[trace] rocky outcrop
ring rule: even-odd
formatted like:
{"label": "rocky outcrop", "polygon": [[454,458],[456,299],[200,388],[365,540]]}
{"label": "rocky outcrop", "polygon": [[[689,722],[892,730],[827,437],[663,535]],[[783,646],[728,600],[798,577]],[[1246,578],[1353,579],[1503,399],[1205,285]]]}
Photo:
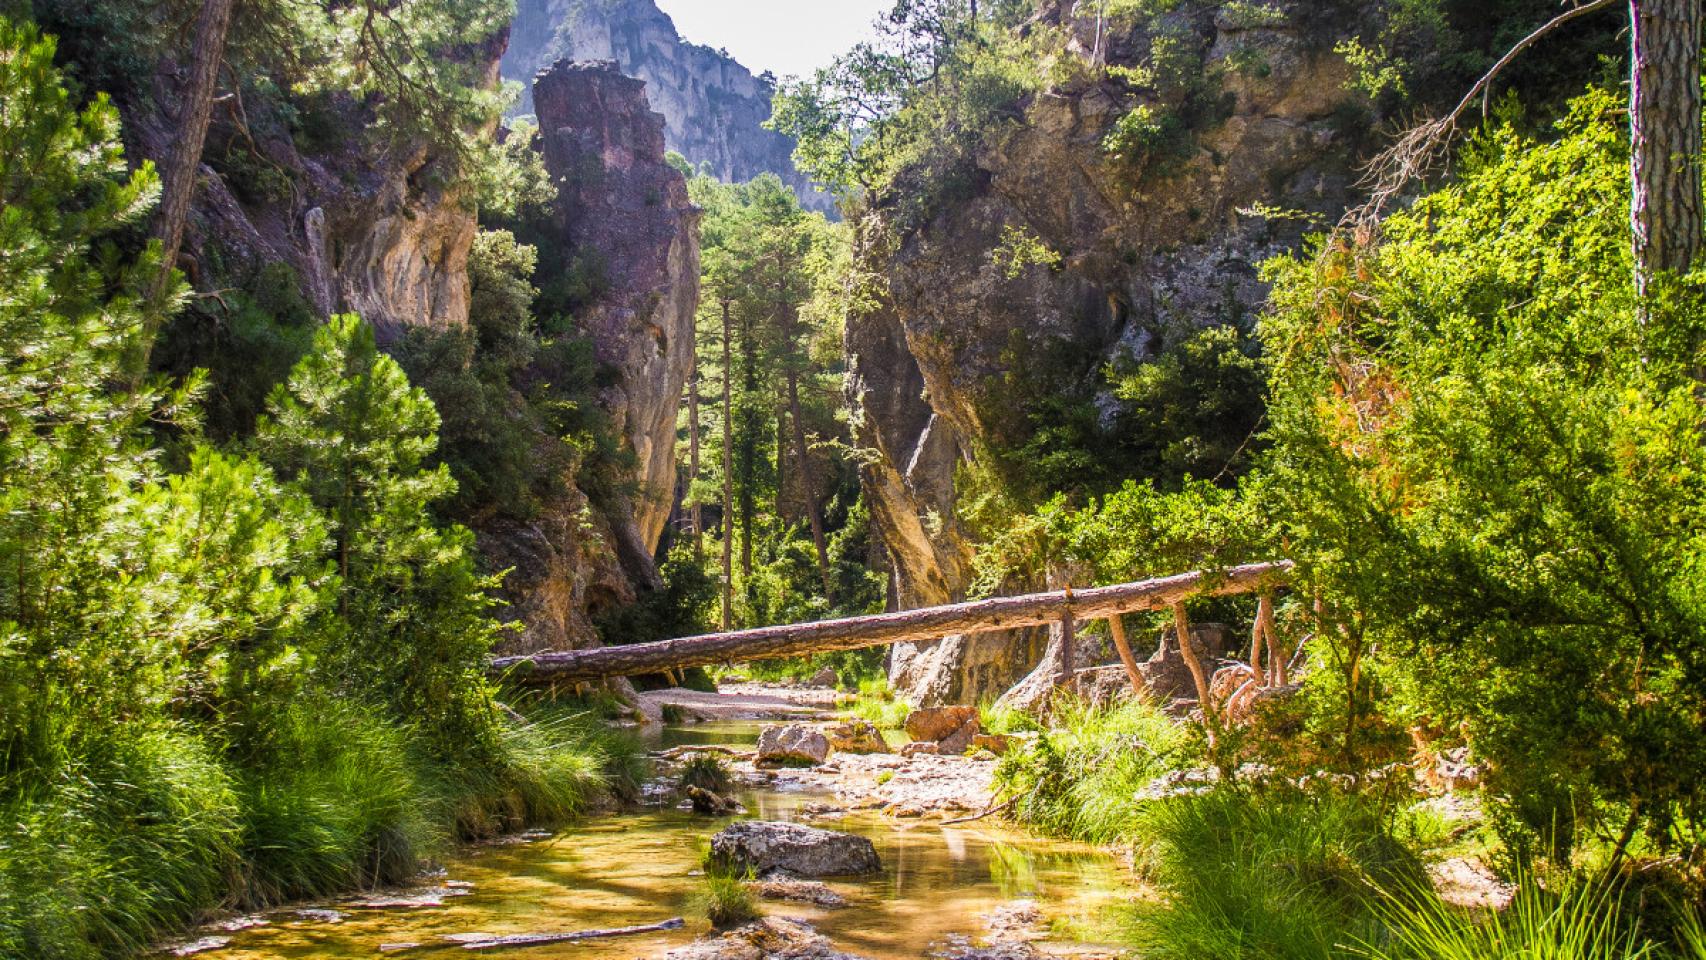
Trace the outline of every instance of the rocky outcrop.
{"label": "rocky outcrop", "polygon": [[[1109,417],[1121,404],[1100,382],[1107,364],[1151,359],[1166,337],[1212,325],[1248,321],[1266,297],[1258,264],[1299,244],[1312,216],[1335,220],[1352,197],[1356,152],[1339,133],[1348,69],[1327,39],[1295,26],[1288,3],[1278,15],[1249,16],[1249,4],[1192,3],[1099,41],[1091,5],[1061,1],[1044,14],[1085,60],[1096,46],[1116,65],[1140,68],[1162,29],[1198,56],[1213,88],[1201,99],[1214,105],[1173,160],[1138,170],[1103,149],[1109,132],[1143,98],[1116,80],[1081,80],[1025,98],[1014,106],[1023,122],[995,128],[954,173],[955,194],[919,209],[925,173],[903,173],[894,190],[907,204],[877,197],[859,220],[860,254],[869,274],[887,279],[879,304],[850,318],[846,338],[857,445],[876,454],[864,473],[865,491],[893,567],[893,600],[907,608],[960,600],[970,585],[974,538],[956,519],[963,468],[991,444],[1007,443],[991,413],[1011,397],[1009,377],[1056,355],[1071,358],[1058,375],[1096,394],[1095,408]],[[1043,659],[1050,639],[1036,631],[895,647],[890,672],[897,689],[917,702],[970,702],[1005,691]],[[1058,269],[1040,263],[1009,270],[995,254],[1016,233],[1059,256]],[[1269,218],[1252,211],[1266,207],[1300,211],[1302,218]]]}
{"label": "rocky outcrop", "polygon": [[[312,311],[322,317],[341,312],[358,313],[374,326],[382,342],[394,342],[411,326],[446,330],[468,323],[470,292],[468,261],[477,229],[475,210],[457,188],[444,186],[443,168],[453,162],[440,146],[422,143],[384,148],[364,132],[373,120],[367,108],[345,97],[315,105],[317,125],[344,133],[323,142],[300,141],[279,124],[250,123],[228,99],[214,115],[188,226],[183,266],[196,287],[204,291],[230,286],[252,287],[263,274],[275,285],[294,283]],[[155,101],[127,103],[125,121],[137,156],[158,159],[169,155],[175,131],[164,104],[173,98],[162,89]],[[494,84],[504,37],[501,31],[482,46],[468,51]],[[275,272],[280,264],[292,268],[289,276]]]}
{"label": "rocky outcrop", "polygon": [[[650,0],[521,0],[503,66],[504,76],[530,85],[534,74],[562,60],[614,60],[624,72],[648,83],[652,106],[664,116],[666,144],[696,165],[708,164],[713,174],[724,181],[742,182],[763,173],[774,173],[793,188],[809,208],[830,212],[834,203],[794,169],[792,139],[762,127],[771,115],[774,80],[758,76],[724,53],[683,40],[671,19]],[[531,95],[519,107],[523,113],[538,109]]]}
{"label": "rocky outcrop", "polygon": [[602,399],[637,466],[632,510],[608,511],[612,548],[630,574],[650,564],[672,509],[676,483],[675,446],[678,413],[692,363],[699,280],[698,213],[688,198],[684,177],[666,162],[662,118],[650,109],[642,82],[623,76],[613,62],[560,63],[540,75],[535,91],[544,161],[560,194],[554,211],[564,243],[541,253],[582,265],[595,265],[603,292],[575,320],[615,379]]}
{"label": "rocky outcrop", "polygon": [[760,877],[777,874],[807,879],[871,874],[881,871],[881,863],[873,843],[866,838],[784,822],[745,821],[733,824],[712,838],[710,857],[719,866],[739,872],[749,871]]}

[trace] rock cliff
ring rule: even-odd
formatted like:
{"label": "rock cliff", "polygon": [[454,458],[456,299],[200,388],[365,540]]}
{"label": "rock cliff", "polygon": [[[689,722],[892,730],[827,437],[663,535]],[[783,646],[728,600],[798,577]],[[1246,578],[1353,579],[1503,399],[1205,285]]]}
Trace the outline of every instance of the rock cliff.
{"label": "rock cliff", "polygon": [[[1356,150],[1339,133],[1348,69],[1332,47],[1284,16],[1253,23],[1237,13],[1249,4],[1186,4],[1164,24],[1150,22],[1098,41],[1094,16],[1078,17],[1062,2],[1044,17],[1065,30],[1077,55],[1087,60],[1098,45],[1114,64],[1140,65],[1159,28],[1191,45],[1215,84],[1215,116],[1199,125],[1181,156],[1164,169],[1139,173],[1108,155],[1103,142],[1134,101],[1128,89],[1113,80],[1085,80],[1043,91],[1015,105],[1023,120],[986,137],[964,161],[964,192],[920,218],[879,196],[858,225],[865,268],[887,281],[879,305],[850,319],[846,340],[859,445],[876,451],[863,479],[874,515],[894,564],[894,601],[907,608],[962,599],[969,586],[973,539],[957,518],[960,465],[975,461],[994,430],[986,414],[1009,374],[1051,352],[1071,354],[1095,378],[1113,360],[1144,361],[1171,331],[1247,321],[1266,295],[1257,265],[1299,242],[1308,220],[1263,217],[1251,211],[1263,204],[1336,219],[1351,198]],[[1039,633],[1022,637],[994,635],[895,649],[890,671],[898,688],[926,702],[971,702],[1000,693],[1027,675],[1048,643]],[[1060,256],[1059,268],[1004,269],[995,253],[1016,229]],[[1105,392],[1095,402],[1103,410],[1119,403]]]}
{"label": "rock cliff", "polygon": [[[762,173],[775,173],[791,186],[809,208],[829,212],[834,203],[794,169],[792,139],[762,128],[770,116],[774,84],[768,77],[759,77],[726,54],[681,39],[672,20],[650,0],[520,0],[511,45],[502,65],[505,77],[530,84],[535,73],[563,59],[586,61],[615,60],[623,72],[646,82],[652,107],[665,117],[665,144],[697,165],[708,164],[714,175],[729,182],[743,182]],[[538,111],[530,94],[520,106],[524,113]]]}
{"label": "rock cliff", "polygon": [[614,62],[561,63],[540,75],[535,91],[545,163],[560,191],[555,213],[564,241],[563,248],[541,254],[601,265],[603,293],[576,320],[595,345],[600,361],[615,370],[615,381],[603,398],[636,462],[633,532],[618,531],[648,557],[657,547],[674,504],[677,419],[692,362],[699,283],[698,212],[689,199],[684,177],[666,162],[662,117],[649,108],[644,83],[622,75]]}

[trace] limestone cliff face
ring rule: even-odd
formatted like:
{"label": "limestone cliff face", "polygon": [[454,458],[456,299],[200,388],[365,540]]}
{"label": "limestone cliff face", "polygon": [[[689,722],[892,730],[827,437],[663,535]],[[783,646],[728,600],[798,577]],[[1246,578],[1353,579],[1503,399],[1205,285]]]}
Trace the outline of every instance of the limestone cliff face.
{"label": "limestone cliff face", "polygon": [[[277,125],[253,125],[230,102],[214,116],[188,232],[186,267],[199,288],[251,277],[273,264],[290,265],[307,301],[318,314],[357,312],[376,327],[382,341],[394,340],[408,327],[452,328],[467,323],[470,291],[467,263],[477,230],[476,210],[468,198],[442,184],[447,159],[440,149],[424,144],[384,148],[360,133],[371,121],[362,105],[336,98],[324,110],[326,127],[344,132],[324,143],[304,144]],[[130,105],[125,128],[138,142],[140,156],[158,159],[169,154],[172,125],[155,104],[172,102],[164,90],[151,102]],[[479,47],[466,51],[492,85],[507,37],[501,30]],[[248,158],[237,166],[224,161],[232,157]]]}
{"label": "limestone cliff face", "polygon": [[[830,197],[817,191],[792,163],[793,140],[761,126],[770,116],[774,84],[717,50],[683,41],[670,17],[657,8],[652,0],[520,0],[511,47],[502,64],[505,77],[530,84],[535,73],[563,59],[586,61],[615,60],[624,73],[647,82],[651,107],[665,117],[665,144],[697,165],[707,163],[718,178],[737,183],[766,172],[778,175],[796,191],[809,208],[827,212],[834,207]],[[537,112],[537,104],[529,96],[520,109]]]}
{"label": "limestone cliff face", "polygon": [[631,493],[615,492],[593,501],[567,476],[559,493],[534,520],[499,518],[478,525],[481,550],[494,567],[511,570],[503,591],[521,631],[503,642],[505,654],[583,648],[599,645],[598,616],[635,602],[640,592],[662,586],[654,556],[675,501],[677,420],[691,366],[699,280],[698,213],[689,200],[684,178],[665,161],[662,118],[650,110],[642,82],[621,75],[613,64],[561,62],[539,76],[534,93],[540,121],[539,148],[559,195],[553,207],[555,242],[540,244],[540,255],[569,264],[595,264],[603,292],[574,317],[613,381],[600,399],[635,463]]}
{"label": "limestone cliff face", "polygon": [[[850,320],[846,339],[859,444],[878,453],[865,472],[866,490],[895,569],[895,600],[905,608],[961,599],[970,584],[971,537],[955,520],[957,467],[990,435],[978,402],[1012,364],[1033,355],[1010,346],[1064,343],[1077,357],[1140,360],[1151,355],[1160,332],[1236,321],[1258,310],[1266,291],[1257,274],[1260,262],[1300,242],[1303,224],[1245,212],[1262,204],[1338,217],[1353,190],[1354,152],[1335,132],[1348,70],[1331,48],[1284,19],[1255,26],[1212,3],[1186,4],[1167,27],[1191,40],[1220,87],[1221,119],[1196,132],[1188,154],[1163,175],[1138,176],[1103,151],[1105,137],[1134,101],[1126,89],[1107,81],[1044,91],[1019,105],[1024,121],[985,140],[970,158],[970,194],[906,224],[880,197],[859,224],[863,259],[871,274],[887,278],[881,305]],[[891,673],[899,688],[928,702],[997,696],[1033,668],[1047,641],[1035,633],[1020,637],[997,635],[894,650]],[[1060,270],[1034,266],[1011,277],[994,257],[1007,228],[1020,229],[1063,257]],[[1088,58],[1097,40],[1094,16],[1077,18],[1068,2],[1046,15],[1067,28],[1080,55]],[[1149,48],[1151,24],[1101,42],[1113,62],[1134,65]]]}
{"label": "limestone cliff face", "polygon": [[612,61],[562,63],[540,75],[535,90],[545,163],[560,191],[556,212],[565,246],[541,254],[600,264],[607,292],[582,312],[577,321],[594,342],[600,360],[616,371],[616,380],[604,400],[636,460],[638,492],[632,509],[639,550],[648,556],[656,549],[672,509],[676,480],[675,449],[678,413],[693,360],[695,316],[699,290],[698,212],[689,198],[684,177],[666,162],[662,117],[650,110],[643,82],[623,76]]}

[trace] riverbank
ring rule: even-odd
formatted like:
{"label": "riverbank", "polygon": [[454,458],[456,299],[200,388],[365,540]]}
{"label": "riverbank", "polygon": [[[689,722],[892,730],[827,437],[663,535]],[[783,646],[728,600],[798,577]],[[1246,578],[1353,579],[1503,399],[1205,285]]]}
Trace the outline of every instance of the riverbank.
{"label": "riverbank", "polygon": [[[957,958],[1112,957],[1080,918],[1096,917],[1133,894],[1133,879],[1119,859],[1088,845],[1036,838],[991,820],[950,824],[987,806],[994,763],[955,757],[839,754],[818,768],[761,770],[740,757],[731,764],[746,818],[799,822],[868,837],[884,863],[880,876],[823,883],[841,905],[760,899],[767,926],[722,934],[694,914],[692,900],[700,886],[700,850],[709,837],[737,818],[696,816],[669,796],[670,763],[662,763],[645,807],[615,811],[555,834],[533,833],[467,848],[445,861],[444,871],[409,889],[311,904],[256,916],[229,918],[180,945],[202,947],[194,955],[230,960],[371,958],[382,944],[425,943],[464,933],[510,934],[623,928],[685,917],[685,926],[612,941],[529,949],[528,957],[600,960],[755,957],[753,942],[769,943],[770,956],[912,960],[924,955]],[[646,746],[659,755],[707,745],[738,752],[752,751],[766,719],[726,719],[645,730]],[[753,687],[735,696],[791,719],[823,718],[821,690]]]}

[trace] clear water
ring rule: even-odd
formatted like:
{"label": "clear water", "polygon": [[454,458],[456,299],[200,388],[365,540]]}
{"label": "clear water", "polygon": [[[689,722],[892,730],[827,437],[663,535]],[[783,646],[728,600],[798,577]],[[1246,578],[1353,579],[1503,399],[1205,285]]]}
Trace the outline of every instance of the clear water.
{"label": "clear water", "polygon": [[[477,932],[502,934],[624,927],[686,917],[686,929],[635,937],[533,948],[500,955],[585,960],[635,960],[690,942],[710,928],[690,910],[701,852],[708,839],[728,821],[677,811],[652,810],[607,816],[534,843],[474,848],[447,865],[449,880],[474,884],[470,895],[446,900],[443,908],[362,911],[342,909],[346,918],[335,923],[277,914],[269,925],[235,933],[231,947],[208,956],[237,960],[373,958],[381,944],[434,941],[439,935]],[[987,913],[1016,900],[1033,899],[1064,937],[1071,937],[1127,886],[1129,879],[1115,859],[1093,848],[1032,838],[981,822],[952,827],[864,815],[812,820],[812,824],[869,836],[886,865],[882,876],[829,884],[850,901],[841,909],[772,901],[761,904],[766,914],[807,919],[843,950],[882,960],[922,957],[927,946],[953,934],[982,935]],[[660,746],[694,743],[753,743],[762,724],[724,723],[663,731],[653,739]],[[805,803],[831,799],[810,793],[764,790],[742,795],[752,817],[797,820]]]}

